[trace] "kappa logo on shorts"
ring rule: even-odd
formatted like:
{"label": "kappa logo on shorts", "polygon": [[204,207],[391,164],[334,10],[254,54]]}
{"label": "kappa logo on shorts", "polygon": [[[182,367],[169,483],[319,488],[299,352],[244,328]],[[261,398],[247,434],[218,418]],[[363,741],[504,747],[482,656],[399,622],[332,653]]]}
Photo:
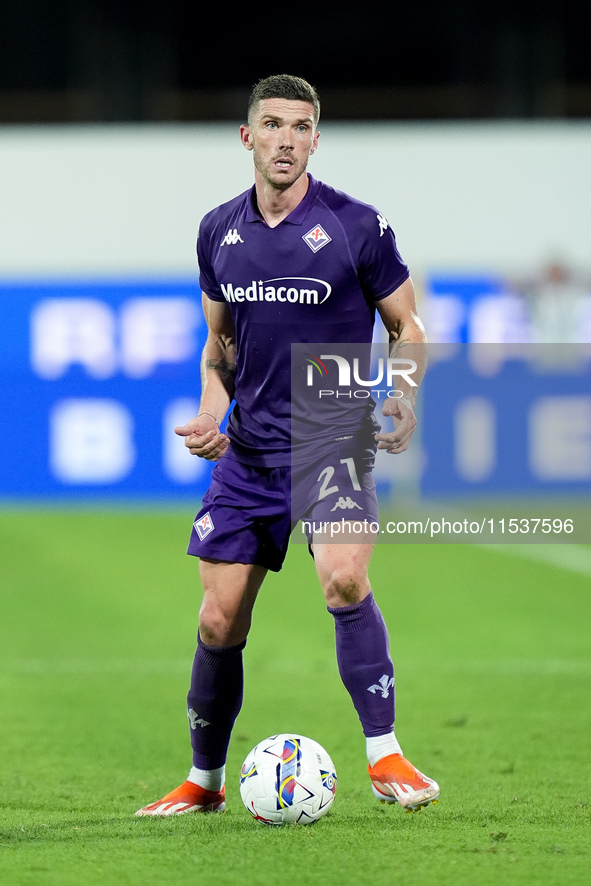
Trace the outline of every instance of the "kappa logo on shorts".
{"label": "kappa logo on shorts", "polygon": [[345,510],[358,508],[356,509],[364,510],[358,503],[353,500],[348,496],[346,498],[341,495],[331,510],[332,512],[338,509],[342,509]]}
{"label": "kappa logo on shorts", "polygon": [[329,243],[332,239],[320,225],[315,225],[308,233],[303,235],[303,239],[314,253],[320,250],[324,246]]}
{"label": "kappa logo on shorts", "polygon": [[201,519],[195,521],[193,525],[199,536],[200,540],[203,540],[208,534],[214,530],[214,524],[209,511],[200,518]]}

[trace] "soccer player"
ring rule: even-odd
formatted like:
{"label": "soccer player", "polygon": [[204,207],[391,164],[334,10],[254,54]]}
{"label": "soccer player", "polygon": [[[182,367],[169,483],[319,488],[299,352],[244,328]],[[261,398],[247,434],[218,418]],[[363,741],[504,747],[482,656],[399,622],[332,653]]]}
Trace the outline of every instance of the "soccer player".
{"label": "soccer player", "polygon": [[[258,82],[250,96],[247,123],[240,128],[242,145],[254,155],[254,187],[205,215],[200,226],[197,247],[204,312],[209,330],[202,357],[202,397],[198,416],[176,430],[192,455],[216,461],[210,485],[193,526],[188,552],[198,557],[203,593],[196,650],[187,700],[193,763],[185,783],[135,814],[142,816],[167,816],[191,812],[223,812],[225,807],[225,763],[231,732],[243,700],[243,655],[255,600],[268,570],[280,571],[295,520],[341,522],[345,508],[354,508],[354,520],[377,520],[377,499],[371,471],[376,447],[395,454],[406,450],[415,427],[413,383],[401,378],[401,399],[388,399],[382,413],[392,417],[394,428],[377,433],[371,405],[339,410],[334,426],[324,426],[321,439],[303,439],[302,457],[292,464],[290,345],[310,342],[371,343],[376,307],[395,347],[404,343],[418,365],[415,379],[421,380],[425,333],[417,315],[412,283],[387,221],[376,209],[313,179],[307,172],[308,160],[318,147],[319,100],[313,87],[298,76],[276,75]],[[367,577],[373,539],[352,537],[344,543],[313,535],[309,540],[316,570],[335,627],[338,670],[357,711],[365,737],[371,788],[380,800],[415,810],[437,799],[440,787],[406,760],[394,733],[394,675],[387,630]],[[218,426],[235,400],[225,434]],[[295,471],[301,479],[297,485],[290,482]]]}

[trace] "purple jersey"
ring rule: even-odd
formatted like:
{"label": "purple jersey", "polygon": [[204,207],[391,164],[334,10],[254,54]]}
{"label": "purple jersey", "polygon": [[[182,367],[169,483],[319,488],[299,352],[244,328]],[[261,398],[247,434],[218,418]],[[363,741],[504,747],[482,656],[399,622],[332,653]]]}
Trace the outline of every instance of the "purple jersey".
{"label": "purple jersey", "polygon": [[[228,303],[236,332],[237,368],[234,405],[227,427],[232,446],[226,454],[253,465],[275,467],[290,464],[291,438],[291,345],[305,342],[370,343],[372,339],[376,302],[390,295],[410,274],[397,249],[394,235],[385,218],[374,208],[309,177],[309,187],[303,200],[282,223],[270,229],[257,210],[255,187],[208,213],[201,223],[197,245],[201,288],[211,300]],[[334,435],[343,430],[335,426]]]}

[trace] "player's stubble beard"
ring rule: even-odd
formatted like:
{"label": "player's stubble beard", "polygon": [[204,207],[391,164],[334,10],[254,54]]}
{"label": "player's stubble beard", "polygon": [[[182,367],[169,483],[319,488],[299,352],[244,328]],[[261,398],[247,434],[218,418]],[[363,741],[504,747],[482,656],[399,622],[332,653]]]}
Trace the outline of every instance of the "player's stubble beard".
{"label": "player's stubble beard", "polygon": [[305,161],[298,162],[289,152],[285,152],[285,157],[290,159],[293,165],[290,169],[290,175],[274,172],[272,165],[279,157],[275,157],[269,162],[262,160],[258,152],[255,144],[253,148],[253,159],[255,167],[261,176],[265,184],[277,190],[283,191],[295,184],[306,171],[308,163],[309,154],[306,156]]}

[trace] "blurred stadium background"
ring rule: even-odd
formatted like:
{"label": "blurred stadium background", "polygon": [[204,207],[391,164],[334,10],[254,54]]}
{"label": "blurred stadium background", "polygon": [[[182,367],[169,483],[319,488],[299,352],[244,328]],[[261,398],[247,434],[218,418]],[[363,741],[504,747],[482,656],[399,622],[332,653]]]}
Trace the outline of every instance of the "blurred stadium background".
{"label": "blurred stadium background", "polygon": [[[375,204],[389,219],[412,271],[431,342],[463,343],[463,350],[434,363],[431,405],[423,414],[421,445],[398,459],[378,462],[381,485],[424,495],[587,495],[591,489],[591,407],[588,348],[591,337],[591,163],[591,66],[585,40],[585,5],[542,2],[366,4],[324,2],[316,11],[253,14],[252,7],[216,8],[182,2],[56,2],[4,0],[0,33],[0,461],[0,496],[5,503],[42,497],[70,500],[200,498],[210,467],[188,457],[171,428],[192,414],[199,396],[198,359],[203,337],[194,251],[197,223],[207,210],[251,185],[251,159],[239,146],[237,130],[251,85],[262,76],[284,70],[302,74],[318,87],[322,103],[321,149],[310,164],[311,174]],[[473,343],[505,350],[484,361],[465,357]],[[552,341],[566,346],[540,370],[539,347]],[[512,428],[512,445],[502,444],[507,422]]]}
{"label": "blurred stadium background", "polygon": [[[589,734],[589,598],[591,502],[591,253],[591,57],[588,50],[588,6],[580,2],[504,0],[307,5],[200,4],[183,0],[1,0],[0,9],[0,669],[1,676],[0,879],[7,884],[153,886],[199,875],[223,884],[264,883],[289,860],[313,884],[429,878],[443,884],[587,883],[589,867],[586,739]],[[251,186],[252,162],[237,140],[248,91],[259,78],[282,71],[301,74],[318,87],[322,103],[321,143],[309,167],[313,175],[376,205],[391,222],[412,272],[431,342],[431,368],[420,396],[420,426],[409,453],[377,462],[382,500],[403,503],[400,520],[430,508],[431,516],[511,518],[528,511],[535,517],[574,518],[584,534],[506,535],[498,541],[534,544],[406,545],[425,538],[394,536],[397,548],[377,547],[371,577],[393,635],[399,691],[399,737],[414,760],[442,784],[442,802],[431,816],[383,816],[367,790],[361,733],[334,664],[332,630],[305,547],[293,544],[281,575],[267,578],[245,661],[248,691],[228,760],[229,811],[222,822],[133,820],[133,810],[169,789],[187,770],[185,683],[194,644],[197,571],[183,550],[211,466],[189,456],[171,429],[194,413],[199,396],[199,355],[204,334],[195,258],[196,227],[205,211]],[[237,774],[246,751],[266,734],[298,728],[329,748],[340,775],[335,815],[313,833],[256,831],[238,797]]]}

